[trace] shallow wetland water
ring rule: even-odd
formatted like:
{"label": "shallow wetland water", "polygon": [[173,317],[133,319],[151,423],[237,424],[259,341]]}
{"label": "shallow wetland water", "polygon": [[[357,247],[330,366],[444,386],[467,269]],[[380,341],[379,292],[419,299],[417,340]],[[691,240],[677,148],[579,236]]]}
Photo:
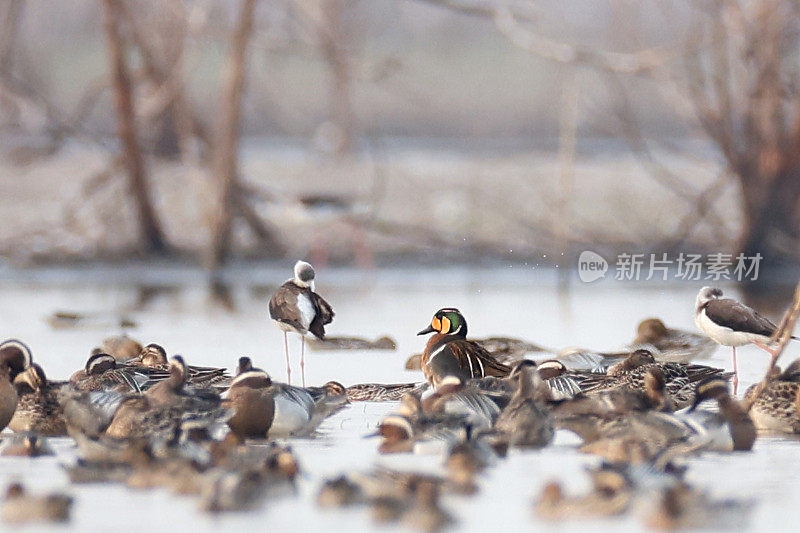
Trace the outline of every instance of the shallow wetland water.
{"label": "shallow wetland water", "polygon": [[[335,307],[336,317],[328,334],[373,337],[388,334],[398,342],[397,352],[307,352],[307,381],[314,385],[333,379],[343,383],[420,381],[422,373],[403,370],[407,355],[422,350],[425,340],[415,335],[440,307],[456,306],[466,315],[473,336],[502,335],[521,337],[554,350],[575,345],[602,350],[618,349],[631,340],[638,320],[657,315],[669,325],[693,330],[692,309],[699,284],[582,284],[575,280],[566,293],[559,293],[554,274],[523,267],[506,268],[391,270],[369,273],[353,270],[319,270],[317,290]],[[246,354],[278,380],[285,378],[282,334],[267,319],[268,290],[249,289],[254,280],[264,286],[282,281],[287,275],[281,270],[258,272],[232,290],[238,306],[234,314],[209,303],[200,278],[192,278],[177,289],[154,295],[144,308],[136,309],[140,283],[169,286],[176,273],[140,272],[132,276],[107,271],[17,276],[0,281],[0,336],[25,339],[51,378],[62,379],[83,365],[90,350],[106,336],[121,332],[116,319],[123,315],[139,323],[128,334],[144,342],[159,342],[171,353],[182,353],[190,364],[233,367],[238,357]],[[174,496],[165,491],[133,491],[117,485],[70,486],[59,464],[73,460],[74,452],[70,439],[55,439],[57,457],[27,460],[0,458],[0,483],[21,479],[33,489],[59,488],[75,496],[71,529],[127,531],[360,531],[373,528],[365,509],[327,511],[316,507],[315,495],[323,479],[350,470],[366,470],[377,464],[436,472],[442,467],[439,456],[379,456],[375,439],[365,438],[394,403],[354,403],[324,422],[315,438],[292,440],[302,470],[297,495],[268,501],[256,511],[213,516],[199,512],[196,499]],[[458,531],[528,531],[545,526],[532,515],[532,501],[547,480],[560,479],[568,492],[584,490],[589,482],[583,470],[598,460],[576,452],[574,436],[558,433],[555,444],[539,452],[512,452],[481,476],[476,497],[446,496],[442,503],[458,520]],[[755,500],[749,523],[737,524],[741,530],[796,531],[800,524],[800,441],[790,437],[762,436],[751,453],[727,455],[709,454],[689,460],[688,480],[716,496]],[[643,528],[637,516],[590,522],[576,521],[545,525],[558,531],[637,531]],[[741,390],[760,378],[768,357],[755,347],[740,349]],[[87,327],[53,329],[46,318],[58,310],[98,315]],[[730,367],[730,351],[719,348],[708,364]],[[786,359],[800,356],[800,342],[789,346]],[[298,378],[299,340],[291,344]],[[140,278],[136,283],[115,280]]]}

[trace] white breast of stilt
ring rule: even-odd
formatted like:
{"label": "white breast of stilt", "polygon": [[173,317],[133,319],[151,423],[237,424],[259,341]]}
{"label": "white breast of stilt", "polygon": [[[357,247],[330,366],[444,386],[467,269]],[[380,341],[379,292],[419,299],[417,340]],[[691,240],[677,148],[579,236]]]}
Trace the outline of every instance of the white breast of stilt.
{"label": "white breast of stilt", "polygon": [[310,298],[304,293],[300,293],[297,298],[297,304],[300,317],[300,321],[305,331],[307,331],[316,314],[314,306]]}
{"label": "white breast of stilt", "polygon": [[763,336],[745,332],[736,331],[730,328],[716,323],[707,316],[704,308],[697,316],[695,321],[698,328],[714,341],[725,346],[736,347],[755,342],[763,342]]}

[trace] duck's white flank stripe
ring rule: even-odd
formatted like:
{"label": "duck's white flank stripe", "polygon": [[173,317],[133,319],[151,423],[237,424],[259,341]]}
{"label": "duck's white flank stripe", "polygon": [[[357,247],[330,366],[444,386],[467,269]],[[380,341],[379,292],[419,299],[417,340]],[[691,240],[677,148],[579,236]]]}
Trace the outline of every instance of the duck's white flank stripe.
{"label": "duck's white flank stripe", "polygon": [[429,365],[432,361],[437,355],[441,353],[446,346],[446,344],[440,347],[432,353],[428,360]]}
{"label": "duck's white flank stripe", "polygon": [[479,356],[475,358],[480,366],[480,375],[476,377],[484,377],[485,375],[484,366]]}
{"label": "duck's white flank stripe", "polygon": [[470,376],[474,378],[475,376],[473,368],[472,359],[472,358],[468,353],[467,355],[467,359],[470,369]]}

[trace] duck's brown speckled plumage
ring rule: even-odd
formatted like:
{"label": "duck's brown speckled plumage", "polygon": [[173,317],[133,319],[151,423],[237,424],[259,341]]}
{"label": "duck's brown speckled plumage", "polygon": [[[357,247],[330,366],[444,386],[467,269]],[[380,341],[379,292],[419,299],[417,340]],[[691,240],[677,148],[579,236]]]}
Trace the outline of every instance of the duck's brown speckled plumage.
{"label": "duck's brown speckled plumage", "polygon": [[363,383],[350,386],[346,388],[346,393],[348,401],[373,401],[377,402],[388,401],[399,401],[404,394],[426,387],[425,384],[415,383],[389,384]]}
{"label": "duck's brown speckled plumage", "polygon": [[[170,375],[170,368],[165,348],[157,344],[149,344],[143,348],[138,357],[125,363],[122,369],[140,373],[147,377],[147,381],[141,386],[142,390],[148,389],[162,381],[168,379]],[[230,384],[231,378],[225,368],[211,367],[202,367],[191,365],[186,365],[186,383],[195,387],[219,389],[226,389]]]}
{"label": "duck's brown speckled plumage", "polygon": [[518,387],[510,401],[503,409],[494,424],[494,429],[503,433],[507,436],[509,445],[519,447],[544,447],[552,441],[554,434],[554,428],[550,414],[545,407],[543,402],[537,398],[537,387],[546,389],[544,382],[539,379],[533,381],[531,369],[523,368],[517,376]]}
{"label": "duck's brown speckled plumage", "polygon": [[62,391],[69,386],[67,382],[60,382],[48,381],[43,371],[39,365],[33,364],[26,371],[17,376],[15,383],[19,397],[16,410],[13,417],[7,426],[16,432],[23,431],[30,431],[47,436],[65,436],[67,433],[63,410],[59,397]]}
{"label": "duck's brown speckled plumage", "polygon": [[754,399],[758,384],[749,387],[745,393],[745,402],[754,402],[750,410],[750,415],[757,428],[761,429],[779,431],[787,433],[800,433],[800,411],[797,406],[800,401],[800,358],[791,364],[784,372],[772,378],[762,392]]}
{"label": "duck's brown speckled plumage", "polygon": [[114,357],[109,354],[100,352],[90,356],[84,369],[77,371],[70,377],[69,381],[73,388],[79,391],[101,391],[109,389],[114,389],[120,392],[140,392],[140,382],[144,383],[148,377],[137,372],[131,368],[118,365]]}
{"label": "duck's brown speckled plumage", "polygon": [[622,389],[645,392],[645,377],[651,369],[659,369],[665,378],[667,392],[678,409],[691,405],[695,401],[694,384],[704,379],[725,374],[723,369],[700,365],[677,363],[664,363],[656,362],[650,353],[645,350],[637,350],[624,361],[610,368],[606,374],[597,374],[584,380],[579,384],[585,393]]}

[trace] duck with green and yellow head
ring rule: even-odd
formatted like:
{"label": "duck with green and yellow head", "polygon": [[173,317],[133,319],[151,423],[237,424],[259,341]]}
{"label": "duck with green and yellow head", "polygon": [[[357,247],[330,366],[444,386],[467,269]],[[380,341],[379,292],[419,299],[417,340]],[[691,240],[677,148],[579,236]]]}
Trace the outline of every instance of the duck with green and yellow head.
{"label": "duck with green and yellow head", "polygon": [[435,386],[446,376],[455,376],[465,381],[472,378],[482,378],[487,376],[504,377],[510,373],[510,367],[499,362],[481,346],[466,339],[467,331],[467,321],[457,308],[443,308],[436,312],[427,328],[419,332],[418,336],[436,332],[429,340],[422,355],[421,366],[426,379]]}

